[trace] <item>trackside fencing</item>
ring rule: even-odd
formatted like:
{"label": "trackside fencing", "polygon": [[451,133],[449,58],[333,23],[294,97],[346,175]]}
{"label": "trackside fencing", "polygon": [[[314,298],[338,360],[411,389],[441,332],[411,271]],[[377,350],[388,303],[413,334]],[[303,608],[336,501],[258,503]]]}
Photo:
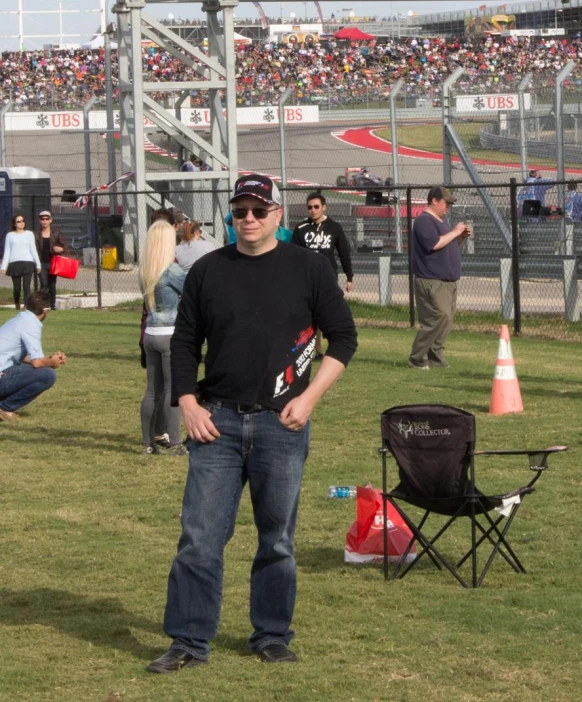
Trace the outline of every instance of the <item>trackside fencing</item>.
{"label": "trackside fencing", "polygon": [[[572,341],[582,341],[582,220],[582,203],[573,208],[567,204],[574,198],[582,200],[576,181],[543,181],[537,191],[514,180],[483,186],[451,185],[458,200],[447,215],[452,228],[459,220],[471,224],[474,235],[462,243],[463,276],[459,282],[455,328],[478,331],[497,331],[501,322],[511,325],[513,333]],[[205,237],[221,247],[226,241],[226,226],[223,219],[228,212],[228,192],[207,190],[120,194],[99,193],[91,196],[86,209],[75,208],[69,195],[18,195],[0,203],[0,213],[5,212],[5,221],[0,218],[0,251],[11,220],[6,214],[24,213],[28,229],[36,229],[40,210],[50,209],[54,226],[60,229],[69,247],[68,253],[82,262],[77,280],[58,279],[57,307],[65,308],[141,304],[137,270],[146,232],[136,232],[131,220],[140,207],[148,222],[154,208],[173,205],[201,223]],[[386,327],[410,327],[416,324],[412,272],[413,242],[410,235],[415,217],[426,207],[426,196],[431,185],[361,190],[356,187],[319,188],[327,203],[327,215],[340,222],[348,239],[354,276],[352,291],[346,295],[359,324]],[[285,223],[291,230],[307,216],[306,199],[312,189],[292,188],[285,190]],[[0,303],[10,305],[12,300],[10,278],[0,274]],[[339,283],[345,290],[345,276],[340,267]]]}

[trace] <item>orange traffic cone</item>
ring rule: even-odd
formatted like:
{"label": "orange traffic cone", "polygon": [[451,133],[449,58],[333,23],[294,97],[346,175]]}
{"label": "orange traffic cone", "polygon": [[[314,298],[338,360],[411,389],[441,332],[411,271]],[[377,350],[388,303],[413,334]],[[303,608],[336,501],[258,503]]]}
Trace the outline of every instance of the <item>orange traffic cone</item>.
{"label": "orange traffic cone", "polygon": [[520,390],[512,354],[508,325],[502,325],[500,331],[499,347],[492,387],[489,414],[497,415],[523,411],[523,407]]}

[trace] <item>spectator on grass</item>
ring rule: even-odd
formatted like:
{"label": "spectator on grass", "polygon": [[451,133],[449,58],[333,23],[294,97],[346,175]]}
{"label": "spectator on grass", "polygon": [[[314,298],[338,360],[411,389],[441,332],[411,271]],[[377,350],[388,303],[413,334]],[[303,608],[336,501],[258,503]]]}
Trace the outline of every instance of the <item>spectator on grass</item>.
{"label": "spectator on grass", "polygon": [[212,243],[203,239],[200,224],[195,221],[188,221],[183,224],[181,241],[176,248],[176,260],[179,266],[187,273],[195,262],[204,255],[212,251],[216,248]]}
{"label": "spectator on grass", "polygon": [[[170,404],[171,379],[170,366],[170,341],[173,334],[178,305],[186,274],[175,262],[175,229],[166,221],[159,219],[148,230],[144,250],[139,269],[139,280],[147,312],[143,344],[146,357],[147,387],[141,406],[141,419],[143,451],[147,455],[163,453],[176,456],[188,453],[181,441],[179,410]],[[156,422],[164,426],[169,436],[169,445],[165,449],[156,444]]]}
{"label": "spectator on grass", "polygon": [[39,220],[40,226],[37,230],[35,235],[37,251],[41,262],[40,283],[42,290],[48,290],[51,310],[55,310],[56,306],[56,290],[57,276],[50,274],[51,261],[54,255],[59,255],[65,252],[65,243],[63,242],[60,230],[54,228],[52,222],[52,214],[47,210],[42,210],[39,215]]}
{"label": "spectator on grass", "polygon": [[[290,663],[297,659],[289,649],[296,588],[294,537],[303,468],[308,452],[309,418],[315,405],[341,374],[356,349],[356,333],[352,316],[327,262],[312,253],[277,240],[276,232],[282,216],[281,195],[271,179],[254,173],[237,179],[231,201],[237,243],[216,250],[196,262],[188,275],[172,341],[172,398],[180,406],[190,439],[189,469],[182,511],[182,534],[170,574],[164,628],[172,642],[170,649],[147,667],[153,673],[168,673],[207,662],[219,621],[223,574],[223,551],[232,533],[243,485],[248,481],[259,545],[251,571],[250,618],[254,630],[248,644],[263,663]],[[309,380],[316,325],[320,325],[329,340],[328,352],[310,385]],[[203,341],[208,342],[204,380],[197,381]]]}
{"label": "spectator on grass", "polygon": [[66,355],[59,350],[50,356],[45,356],[41,346],[42,323],[46,318],[51,305],[47,291],[31,293],[26,301],[26,309],[0,327],[0,421],[8,421],[16,418],[16,411],[30,403],[43,392],[53,386],[56,381],[56,369],[66,362]]}
{"label": "spectator on grass", "polygon": [[470,226],[461,221],[452,228],[446,218],[448,208],[456,202],[456,197],[445,187],[437,186],[430,189],[427,197],[428,205],[424,212],[415,219],[413,227],[413,266],[415,297],[420,328],[414,340],[408,363],[410,367],[425,370],[435,367],[449,367],[444,353],[446,339],[453,323],[457,294],[457,282],[461,276],[460,243],[472,234]]}
{"label": "spectator on grass", "polygon": [[41,273],[41,263],[36,247],[35,238],[33,232],[26,229],[26,222],[23,214],[17,214],[12,217],[11,230],[6,236],[3,260],[0,266],[0,272],[6,273],[12,278],[13,288],[13,296],[15,308],[19,311],[20,305],[21,289],[24,288],[24,300],[29,299],[32,277],[36,273]]}
{"label": "spectator on grass", "polygon": [[[326,198],[318,191],[307,195],[307,206],[308,218],[296,226],[293,233],[293,243],[318,253],[328,260],[335,274],[337,281],[338,267],[335,255],[337,251],[343,271],[346,276],[346,292],[352,292],[353,274],[349,242],[340,223],[327,216]],[[323,357],[321,332],[318,330],[316,338],[315,353],[315,359],[320,361]],[[366,169],[361,170],[367,173]]]}

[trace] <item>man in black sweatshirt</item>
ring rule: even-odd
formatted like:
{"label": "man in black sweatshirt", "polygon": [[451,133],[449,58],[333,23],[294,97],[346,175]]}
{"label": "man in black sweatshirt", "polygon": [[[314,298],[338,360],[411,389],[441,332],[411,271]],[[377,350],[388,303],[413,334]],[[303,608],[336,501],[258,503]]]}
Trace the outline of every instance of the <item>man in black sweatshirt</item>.
{"label": "man in black sweatshirt", "polygon": [[[182,533],[169,578],[164,630],[173,640],[170,649],[147,667],[151,672],[166,673],[206,662],[218,627],[222,590],[223,549],[232,533],[243,485],[248,482],[259,540],[251,575],[250,618],[254,630],[248,644],[263,662],[293,662],[296,656],[289,649],[296,588],[294,537],[303,466],[308,454],[310,415],[316,403],[339,377],[355,351],[357,343],[353,319],[328,262],[310,252],[275,239],[282,214],[280,194],[275,184],[264,176],[253,174],[237,179],[231,203],[237,242],[206,255],[195,263],[187,277],[172,339],[172,402],[179,405],[190,439],[190,463],[182,510]],[[316,331],[320,326],[329,340],[329,349],[311,384],[309,378]],[[203,341],[207,341],[204,379],[197,381]]]}
{"label": "man in black sweatshirt", "polygon": [[[315,192],[308,195],[307,200],[308,218],[296,226],[293,233],[293,243],[318,252],[329,261],[337,279],[338,269],[335,253],[337,249],[343,271],[347,279],[346,292],[351,292],[352,288],[353,274],[349,242],[340,223],[327,216],[326,211],[326,198],[320,193]],[[321,343],[321,332],[317,333],[315,352],[315,358],[320,361],[323,357]]]}

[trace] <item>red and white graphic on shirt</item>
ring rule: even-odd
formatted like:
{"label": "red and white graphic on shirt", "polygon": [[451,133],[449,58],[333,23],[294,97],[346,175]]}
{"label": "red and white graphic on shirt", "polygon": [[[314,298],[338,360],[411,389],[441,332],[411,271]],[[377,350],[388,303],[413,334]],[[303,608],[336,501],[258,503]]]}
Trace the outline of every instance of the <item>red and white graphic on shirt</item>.
{"label": "red and white graphic on shirt", "polygon": [[300,377],[309,369],[316,340],[316,331],[315,326],[311,325],[299,333],[291,349],[292,353],[296,355],[293,363],[277,376],[273,397],[278,397],[284,394],[288,391],[295,379]]}

